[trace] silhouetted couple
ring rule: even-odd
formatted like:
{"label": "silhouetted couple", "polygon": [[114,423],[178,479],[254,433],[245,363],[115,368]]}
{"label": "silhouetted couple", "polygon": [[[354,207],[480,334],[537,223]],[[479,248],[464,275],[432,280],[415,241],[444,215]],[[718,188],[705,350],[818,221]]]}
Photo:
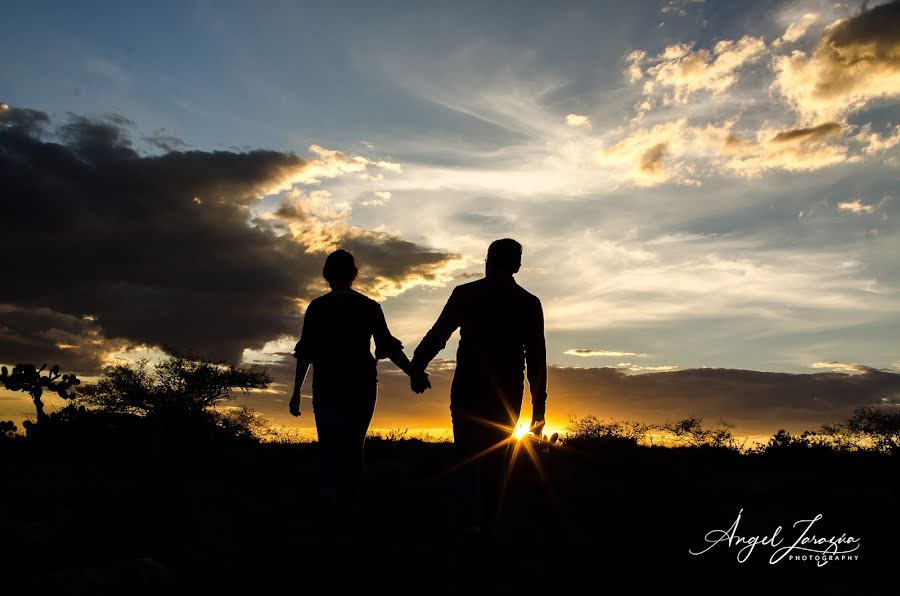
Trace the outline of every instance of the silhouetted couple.
{"label": "silhouetted couple", "polygon": [[[476,540],[492,536],[507,472],[507,453],[522,405],[526,369],[531,392],[533,411],[531,429],[537,436],[543,430],[547,383],[543,317],[540,301],[517,284],[513,276],[521,266],[522,245],[510,238],[494,241],[489,247],[484,278],[455,287],[440,316],[415,351],[412,362],[404,355],[402,343],[391,335],[379,304],[350,288],[358,273],[353,257],[344,250],[335,251],[326,260],[323,275],[333,290],[313,300],[306,310],[302,333],[295,352],[298,364],[290,411],[299,416],[300,389],[310,364],[314,365],[313,406],[320,447],[320,495],[327,500],[355,508],[359,493],[365,436],[374,412],[377,390],[376,359],[389,358],[410,377],[411,390],[419,394],[430,388],[426,368],[458,327],[460,334],[450,405],[457,465],[456,483],[461,527],[467,537]],[[370,338],[375,342],[375,357],[370,352]]]}

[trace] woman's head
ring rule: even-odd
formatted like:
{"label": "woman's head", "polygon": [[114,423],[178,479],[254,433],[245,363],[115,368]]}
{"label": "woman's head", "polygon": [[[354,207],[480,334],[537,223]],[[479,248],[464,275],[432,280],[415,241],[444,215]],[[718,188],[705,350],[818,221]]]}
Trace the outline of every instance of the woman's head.
{"label": "woman's head", "polygon": [[323,276],[332,288],[336,288],[349,287],[355,279],[358,273],[353,256],[348,252],[342,249],[338,249],[330,254],[326,259],[323,270]]}

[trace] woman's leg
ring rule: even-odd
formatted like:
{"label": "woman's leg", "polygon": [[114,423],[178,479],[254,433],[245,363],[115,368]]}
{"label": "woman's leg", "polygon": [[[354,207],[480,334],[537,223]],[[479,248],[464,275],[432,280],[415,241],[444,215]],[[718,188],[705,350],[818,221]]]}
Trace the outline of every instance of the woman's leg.
{"label": "woman's leg", "polygon": [[335,396],[331,395],[325,397],[320,394],[314,395],[313,406],[318,438],[318,474],[320,497],[329,502],[335,502],[337,498],[339,473],[340,424],[340,417],[336,407]]}
{"label": "woman's leg", "polygon": [[356,504],[359,498],[364,464],[364,450],[365,438],[374,413],[377,390],[377,386],[363,387],[346,396],[347,409],[343,427],[342,446],[343,489],[345,501],[349,504]]}

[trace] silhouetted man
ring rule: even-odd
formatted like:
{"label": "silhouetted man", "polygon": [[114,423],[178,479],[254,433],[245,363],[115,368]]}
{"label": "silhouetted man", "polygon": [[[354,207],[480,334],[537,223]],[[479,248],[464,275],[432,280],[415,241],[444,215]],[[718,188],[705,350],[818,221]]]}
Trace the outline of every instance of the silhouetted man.
{"label": "silhouetted man", "polygon": [[[451,388],[451,409],[455,448],[460,465],[457,486],[463,531],[468,535],[489,538],[493,531],[506,473],[506,451],[519,416],[522,403],[526,365],[533,409],[531,431],[539,435],[544,425],[547,378],[542,306],[539,299],[518,285],[513,277],[521,265],[522,246],[512,238],[493,241],[488,250],[485,278],[455,287],[438,320],[415,350],[411,369],[421,372],[443,347],[456,328],[461,329],[455,372]],[[412,382],[413,390],[420,392],[425,389]]]}

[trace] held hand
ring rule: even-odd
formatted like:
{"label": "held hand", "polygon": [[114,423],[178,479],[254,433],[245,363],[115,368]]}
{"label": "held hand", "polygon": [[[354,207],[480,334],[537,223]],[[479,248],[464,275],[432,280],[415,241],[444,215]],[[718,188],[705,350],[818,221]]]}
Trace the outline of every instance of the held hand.
{"label": "held hand", "polygon": [[421,394],[431,387],[431,383],[428,379],[428,373],[422,372],[410,375],[410,384],[411,390],[417,394]]}
{"label": "held hand", "polygon": [[301,416],[300,407],[300,394],[294,394],[291,398],[289,405],[289,409],[292,416],[297,417]]}

